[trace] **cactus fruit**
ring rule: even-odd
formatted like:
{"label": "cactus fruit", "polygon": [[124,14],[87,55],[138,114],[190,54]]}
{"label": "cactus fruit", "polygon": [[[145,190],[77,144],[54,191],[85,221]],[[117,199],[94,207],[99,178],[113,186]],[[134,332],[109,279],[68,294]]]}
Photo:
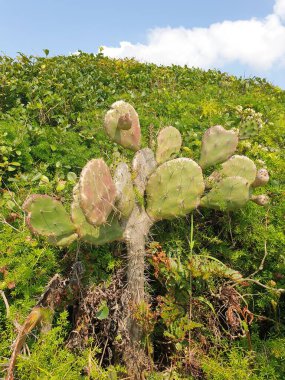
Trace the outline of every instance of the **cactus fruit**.
{"label": "cactus fruit", "polygon": [[264,206],[269,203],[269,197],[267,195],[263,195],[263,194],[261,195],[252,195],[250,198],[250,200],[257,204],[257,205]]}
{"label": "cactus fruit", "polygon": [[108,217],[113,209],[113,207],[116,197],[116,189],[109,169],[103,159],[93,159],[86,164],[81,173],[79,181],[79,200],[80,206],[85,215],[87,220],[90,224],[97,225],[103,224],[107,222]]}
{"label": "cactus fruit", "polygon": [[223,177],[230,177],[237,176],[245,178],[248,181],[250,185],[255,181],[257,170],[255,165],[253,161],[247,157],[246,156],[234,155],[225,162],[222,164],[222,168],[219,172],[222,176]]}
{"label": "cactus fruit", "polygon": [[88,243],[96,245],[102,245],[116,240],[120,240],[122,236],[123,231],[119,224],[117,217],[112,213],[109,217],[106,223],[99,226],[95,226],[88,223],[84,214],[80,207],[79,202],[79,186],[75,185],[73,192],[73,201],[71,207],[71,218],[76,228],[77,233],[80,239]]}
{"label": "cactus fruit", "polygon": [[28,197],[23,206],[23,208],[27,213],[26,223],[32,232],[38,235],[48,237],[53,244],[64,246],[76,240],[77,236],[75,228],[68,214],[61,203],[52,197],[45,195],[33,195]]}
{"label": "cactus fruit", "polygon": [[109,136],[112,140],[121,145],[125,148],[135,151],[139,150],[140,146],[141,134],[139,120],[137,113],[133,107],[129,104],[123,101],[118,101],[113,103],[110,110],[106,114],[104,122],[105,131]]}
{"label": "cactus fruit", "polygon": [[171,126],[169,126],[164,128],[159,132],[158,136],[157,141],[156,160],[158,164],[161,164],[171,158],[173,154],[179,153],[182,144],[182,140],[180,132],[175,128]]}
{"label": "cactus fruit", "polygon": [[117,200],[115,206],[119,212],[121,217],[125,218],[129,217],[133,209],[135,202],[135,195],[131,175],[129,171],[128,165],[125,163],[120,163],[117,167],[114,174],[114,181],[116,189],[117,196]]}
{"label": "cactus fruit", "polygon": [[269,175],[267,170],[263,168],[257,171],[256,177],[252,185],[253,188],[263,186],[267,184],[269,180]]}
{"label": "cactus fruit", "polygon": [[203,169],[216,164],[223,162],[233,155],[236,149],[238,142],[238,136],[235,131],[231,131],[225,130],[222,126],[218,125],[210,128],[205,132],[202,141],[202,146],[200,160],[199,164]]}
{"label": "cactus fruit", "polygon": [[232,177],[227,177],[216,183],[212,189],[201,199],[201,206],[203,207],[224,210],[233,210],[242,207],[246,204],[249,199],[249,182],[244,178],[236,176]]}
{"label": "cactus fruit", "polygon": [[147,212],[149,216],[155,220],[166,219],[170,219],[187,214],[198,206],[200,202],[200,197],[204,190],[204,184],[201,167],[191,159],[185,158],[178,158],[167,162],[166,162],[158,167],[152,174],[149,179],[146,187],[147,203]]}

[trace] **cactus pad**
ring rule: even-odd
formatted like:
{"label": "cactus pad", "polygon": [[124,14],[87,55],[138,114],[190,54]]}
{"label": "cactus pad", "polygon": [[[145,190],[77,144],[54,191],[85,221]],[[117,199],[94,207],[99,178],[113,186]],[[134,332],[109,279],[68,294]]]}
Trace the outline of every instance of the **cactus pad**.
{"label": "cactus pad", "polygon": [[149,216],[155,220],[166,219],[171,219],[176,217],[185,215],[190,212],[198,206],[200,202],[200,197],[204,190],[204,185],[202,171],[199,165],[192,160],[187,158],[178,158],[167,162],[166,162],[158,167],[151,175],[146,186],[147,202],[147,212]]}
{"label": "cactus pad", "polygon": [[93,159],[86,164],[81,173],[79,183],[79,200],[80,206],[87,220],[90,224],[97,225],[103,224],[106,222],[109,215],[113,209],[114,202],[116,197],[116,189],[109,169],[103,159]]}
{"label": "cactus pad", "polygon": [[45,195],[30,195],[24,203],[23,208],[27,213],[26,224],[33,233],[47,237],[48,237],[53,244],[63,246],[68,245],[77,238],[75,228],[68,214],[61,203],[52,197]]}
{"label": "cactus pad", "polygon": [[249,185],[253,183],[256,177],[256,174],[257,170],[255,165],[253,161],[247,157],[245,156],[238,155],[234,155],[228,160],[222,164],[222,169],[220,170],[220,174],[224,177],[230,177],[237,176],[245,178],[249,183]]}
{"label": "cactus pad", "polygon": [[238,135],[233,131],[225,130],[222,126],[218,125],[210,128],[205,132],[202,141],[202,145],[200,161],[199,163],[202,168],[206,168],[213,165],[223,162],[233,155],[236,149],[238,142]]}
{"label": "cactus pad", "polygon": [[117,195],[116,208],[124,218],[129,217],[133,209],[135,201],[135,195],[133,187],[131,175],[129,171],[128,165],[125,163],[120,163],[117,167],[115,171],[114,177],[114,181]]}
{"label": "cactus pad", "polygon": [[239,139],[242,140],[250,138],[257,135],[259,131],[259,126],[257,122],[253,120],[249,120],[244,122],[240,125],[239,132]]}
{"label": "cactus pad", "polygon": [[135,151],[139,150],[140,146],[141,134],[139,120],[137,113],[133,107],[128,103],[121,100],[116,102],[112,104],[111,109],[106,113],[104,121],[104,126],[106,132],[112,140],[126,148]]}
{"label": "cactus pad", "polygon": [[223,178],[220,182],[216,183],[214,187],[201,199],[201,206],[204,207],[223,210],[231,210],[242,207],[246,204],[249,199],[249,182],[244,178],[236,176],[230,177]]}
{"label": "cactus pad", "polygon": [[135,155],[132,163],[132,167],[134,175],[134,183],[137,189],[142,196],[144,195],[147,179],[157,166],[156,160],[155,160],[153,151],[149,148],[145,148],[138,151]]}
{"label": "cactus pad", "polygon": [[118,240],[122,237],[123,232],[120,226],[116,217],[112,213],[109,217],[106,223],[99,226],[94,226],[88,223],[83,212],[82,211],[79,204],[79,188],[77,184],[73,191],[73,202],[71,208],[71,217],[76,229],[79,236],[82,240],[88,243],[96,245],[102,245],[106,243]]}
{"label": "cactus pad", "polygon": [[257,171],[256,177],[253,183],[252,182],[252,187],[257,187],[264,186],[268,183],[269,179],[269,175],[267,170],[263,168]]}
{"label": "cactus pad", "polygon": [[161,164],[166,161],[170,159],[172,155],[179,152],[181,148],[182,142],[182,140],[180,132],[175,128],[171,126],[169,126],[164,128],[159,132],[158,136],[157,141],[156,160],[158,164]]}

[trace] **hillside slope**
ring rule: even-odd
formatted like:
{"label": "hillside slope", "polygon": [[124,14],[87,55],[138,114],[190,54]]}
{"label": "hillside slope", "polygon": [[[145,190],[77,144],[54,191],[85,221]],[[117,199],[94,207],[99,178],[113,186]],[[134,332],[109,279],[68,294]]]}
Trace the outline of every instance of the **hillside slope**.
{"label": "hillside slope", "polygon": [[[55,272],[66,275],[78,257],[76,249],[68,251],[49,246],[46,241],[31,237],[24,224],[24,216],[21,206],[27,195],[33,192],[52,194],[68,204],[73,186],[82,168],[89,159],[103,157],[112,167],[122,159],[123,149],[107,140],[102,127],[103,115],[113,102],[122,99],[132,104],[139,113],[143,137],[143,147],[152,144],[159,129],[168,125],[174,125],[182,134],[184,145],[181,154],[198,160],[202,134],[210,126],[219,124],[228,129],[238,128],[246,121],[253,120],[259,127],[254,136],[239,143],[239,152],[253,159],[261,167],[267,167],[271,179],[265,190],[272,200],[266,208],[258,208],[251,204],[239,211],[229,214],[210,211],[194,214],[193,230],[196,254],[205,254],[222,262],[246,277],[257,271],[254,279],[264,285],[250,282],[241,286],[240,293],[246,297],[242,307],[251,311],[254,318],[250,328],[252,352],[248,351],[249,338],[234,339],[222,323],[218,334],[211,310],[218,307],[213,297],[228,282],[223,278],[211,276],[219,270],[206,264],[206,274],[198,273],[192,289],[197,308],[193,327],[193,360],[183,354],[188,346],[188,337],[184,330],[189,300],[174,298],[187,286],[187,260],[189,248],[190,219],[159,223],[152,231],[149,253],[155,256],[160,252],[161,268],[150,258],[148,275],[150,291],[154,299],[149,312],[147,349],[154,357],[157,372],[148,378],[160,379],[158,372],[173,368],[173,379],[180,378],[233,379],[283,379],[285,375],[284,352],[285,297],[273,289],[285,288],[285,92],[260,78],[240,79],[215,70],[205,71],[174,66],[166,67],[139,63],[133,60],[112,60],[99,55],[82,54],[78,56],[36,57],[20,56],[16,59],[0,56],[0,176],[1,180],[0,217],[0,288],[2,296],[0,300],[0,354],[2,363],[6,363],[11,352],[10,347],[16,334],[15,321],[21,324]],[[26,379],[51,378],[59,379],[68,372],[66,379],[88,378],[86,367],[91,359],[91,378],[124,378],[124,368],[118,368],[118,359],[101,355],[98,348],[105,349],[101,341],[80,346],[79,353],[65,348],[64,344],[73,326],[74,309],[79,305],[69,300],[56,314],[51,331],[37,340],[32,337],[27,341],[33,355],[18,360],[17,378]],[[124,265],[124,248],[119,245],[82,248],[78,256],[85,268],[83,283],[87,289],[92,283],[111,282],[112,275]],[[181,270],[175,278],[167,278],[163,272],[166,259],[179,260]],[[156,298],[161,296],[164,314],[156,317],[154,310],[160,305]],[[157,278],[157,270],[161,271],[161,278]],[[202,314],[210,317],[201,321]]]}

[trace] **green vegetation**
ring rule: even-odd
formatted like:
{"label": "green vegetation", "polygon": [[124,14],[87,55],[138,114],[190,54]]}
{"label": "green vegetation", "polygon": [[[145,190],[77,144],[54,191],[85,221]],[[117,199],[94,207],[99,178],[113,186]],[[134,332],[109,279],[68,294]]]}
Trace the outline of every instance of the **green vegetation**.
{"label": "green vegetation", "polygon": [[[0,56],[0,159],[1,192],[0,277],[0,354],[2,365],[6,365],[11,354],[11,345],[17,334],[17,323],[21,325],[55,273],[69,280],[69,289],[56,311],[49,332],[35,330],[35,335],[29,335],[27,341],[31,356],[21,354],[16,364],[15,379],[70,378],[114,379],[126,377],[125,368],[118,367],[124,347],[115,325],[120,319],[114,311],[116,302],[114,289],[120,289],[123,278],[120,272],[125,266],[125,248],[121,243],[98,247],[72,244],[69,248],[50,247],[45,239],[31,237],[25,226],[22,204],[30,193],[51,194],[66,205],[71,204],[72,190],[83,167],[91,158],[103,157],[113,171],[122,158],[123,148],[110,142],[103,132],[103,115],[113,102],[122,99],[134,105],[140,117],[143,147],[153,146],[157,132],[167,125],[172,125],[180,131],[183,141],[183,155],[199,161],[201,136],[211,125],[221,124],[227,129],[239,128],[245,140],[239,143],[237,153],[253,159],[259,169],[265,167],[271,175],[265,190],[271,202],[263,208],[250,203],[238,211],[226,212],[203,209],[184,220],[162,221],[153,227],[147,249],[149,302],[141,304],[134,314],[144,333],[144,349],[148,356],[154,358],[154,366],[145,369],[145,377],[152,379],[189,379],[193,378],[216,379],[283,379],[285,374],[284,325],[285,297],[280,289],[285,288],[284,182],[285,171],[285,92],[258,78],[243,80],[215,71],[204,71],[174,66],[167,68],[141,64],[131,60],[119,61],[82,53],[71,57],[38,58],[21,55],[15,60]],[[74,267],[79,261],[82,267],[79,278],[73,279]],[[128,153],[128,161],[134,153]]]}

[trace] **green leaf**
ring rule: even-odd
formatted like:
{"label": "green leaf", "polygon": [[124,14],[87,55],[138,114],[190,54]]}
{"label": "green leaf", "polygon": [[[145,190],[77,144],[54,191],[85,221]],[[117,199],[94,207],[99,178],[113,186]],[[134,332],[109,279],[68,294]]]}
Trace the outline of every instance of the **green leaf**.
{"label": "green leaf", "polygon": [[66,183],[65,181],[59,181],[59,182],[56,187],[56,191],[60,192],[60,191],[64,190]]}
{"label": "green leaf", "polygon": [[67,175],[67,180],[73,183],[75,183],[77,179],[77,175],[73,172],[68,172]]}
{"label": "green leaf", "polygon": [[104,320],[104,319],[108,318],[109,314],[109,309],[107,305],[105,304],[107,303],[102,303],[97,313],[96,314],[96,318],[100,320]]}

